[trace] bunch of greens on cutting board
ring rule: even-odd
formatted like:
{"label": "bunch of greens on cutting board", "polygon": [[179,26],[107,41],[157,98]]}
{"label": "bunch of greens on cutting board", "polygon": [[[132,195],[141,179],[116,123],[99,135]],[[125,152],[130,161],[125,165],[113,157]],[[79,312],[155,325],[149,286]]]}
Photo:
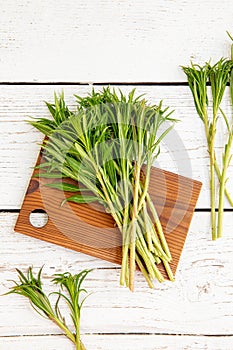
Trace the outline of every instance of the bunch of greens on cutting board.
{"label": "bunch of greens on cutting board", "polygon": [[[231,60],[221,58],[216,64],[212,65],[209,62],[202,66],[193,64],[189,67],[182,67],[188,79],[188,83],[192,93],[197,112],[204,125],[210,161],[210,187],[211,209],[212,240],[222,237],[224,204],[224,192],[232,208],[233,206],[233,201],[226,187],[227,181],[227,170],[230,164],[232,157],[233,129],[233,125],[232,114],[229,118],[220,106],[228,83],[230,84],[230,102],[233,108],[233,43],[231,50]],[[220,116],[225,124],[227,132],[222,159],[221,167],[217,162],[216,157],[217,149],[215,146],[215,140],[218,133],[221,134],[221,130],[218,126]],[[219,188],[218,201],[216,198],[216,184],[215,173],[219,182]],[[211,97],[209,97],[209,93],[207,84],[210,83]],[[212,100],[212,112],[209,111],[210,100]],[[218,204],[218,215],[215,211]],[[233,38],[229,35],[232,40]]]}
{"label": "bunch of greens on cutting board", "polygon": [[[46,103],[53,119],[39,118],[29,122],[48,137],[43,146],[45,162],[39,166],[40,172],[39,176],[53,178],[61,176],[70,178],[77,181],[77,186],[62,182],[55,182],[49,186],[65,191],[71,191],[75,194],[65,200],[77,203],[88,203],[96,200],[105,207],[106,212],[110,213],[122,235],[122,263],[120,281],[120,285],[127,285],[132,291],[134,287],[134,275],[137,264],[152,289],[155,277],[161,283],[164,279],[156,264],[163,263],[170,281],[174,279],[170,266],[171,256],[158,215],[150,197],[148,190],[152,165],[160,150],[160,143],[173,126],[175,120],[170,117],[171,113],[167,108],[163,109],[161,102],[158,106],[151,106],[142,96],[136,97],[134,89],[126,96],[121,92],[117,93],[108,87],[98,92],[93,91],[85,97],[76,96],[77,106],[76,111],[71,111],[65,103],[63,94],[59,97],[55,96],[55,104]],[[146,163],[146,169],[142,176],[141,168]],[[82,189],[78,186],[78,182],[82,185]],[[167,124],[172,121],[172,125]]]}
{"label": "bunch of greens on cutting board", "polygon": [[[54,322],[62,331],[65,335],[75,346],[76,350],[84,350],[86,349],[80,338],[80,322],[81,310],[84,302],[87,297],[82,298],[82,294],[86,294],[87,292],[82,286],[83,282],[90,270],[84,270],[78,274],[73,275],[68,272],[54,275],[53,283],[61,288],[61,290],[50,293],[49,296],[44,292],[41,279],[42,267],[39,271],[38,275],[33,274],[32,266],[31,268],[30,266],[26,275],[21,271],[17,269],[19,281],[14,283],[15,284],[7,294],[17,294],[28,298],[33,308],[42,316]],[[69,328],[60,310],[60,303],[62,299],[65,301],[69,308],[71,318],[73,325],[73,329]],[[54,306],[52,304],[49,297],[52,294],[57,295],[57,299]]]}

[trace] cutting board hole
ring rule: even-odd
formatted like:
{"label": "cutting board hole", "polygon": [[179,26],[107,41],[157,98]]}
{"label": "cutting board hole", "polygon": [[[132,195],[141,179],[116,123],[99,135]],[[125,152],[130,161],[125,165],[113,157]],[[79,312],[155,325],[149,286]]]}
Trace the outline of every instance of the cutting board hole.
{"label": "cutting board hole", "polygon": [[48,222],[48,215],[45,210],[41,209],[36,209],[32,211],[31,212],[29,216],[29,221],[32,226],[36,228],[43,228]]}

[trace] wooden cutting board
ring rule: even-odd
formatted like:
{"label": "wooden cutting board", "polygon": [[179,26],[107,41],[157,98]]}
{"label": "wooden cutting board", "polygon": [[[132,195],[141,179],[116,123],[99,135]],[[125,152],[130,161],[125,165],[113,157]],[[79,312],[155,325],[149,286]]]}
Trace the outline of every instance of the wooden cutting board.
{"label": "wooden cutting board", "polygon": [[[38,178],[34,176],[38,170],[35,170],[33,174],[25,196],[19,216],[15,226],[15,231],[27,235],[87,254],[99,258],[115,263],[121,264],[121,236],[111,216],[105,212],[101,205],[95,204],[81,204],[67,203],[61,208],[61,202],[65,198],[65,194],[61,191],[44,186],[47,183],[54,182],[54,180]],[[197,181],[166,171],[157,168],[153,168],[150,181],[149,192],[159,214],[162,225],[172,256],[171,268],[174,274],[175,274],[185,241],[202,184]],[[40,210],[45,211],[48,215],[48,222],[44,227],[38,228],[32,226],[29,219],[31,212]],[[165,278],[167,278],[166,274],[161,263],[159,267]],[[41,161],[41,156],[38,157],[37,165]]]}

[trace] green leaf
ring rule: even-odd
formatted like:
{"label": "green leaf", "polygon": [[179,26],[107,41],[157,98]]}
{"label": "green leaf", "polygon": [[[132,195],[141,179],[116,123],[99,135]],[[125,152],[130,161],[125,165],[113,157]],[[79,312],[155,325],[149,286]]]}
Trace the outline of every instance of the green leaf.
{"label": "green leaf", "polygon": [[72,202],[80,204],[82,204],[94,202],[100,199],[97,198],[99,197],[93,196],[84,196],[80,194],[81,195],[76,195],[69,197],[62,201],[61,206],[62,206],[67,202]]}
{"label": "green leaf", "polygon": [[53,128],[52,128],[48,125],[43,124],[38,122],[37,120],[37,122],[29,121],[29,125],[30,124],[44,134],[44,135],[48,136],[53,132]]}
{"label": "green leaf", "polygon": [[76,142],[75,145],[75,147],[77,151],[81,158],[86,158],[88,155],[81,145]]}
{"label": "green leaf", "polygon": [[51,104],[45,101],[45,103],[47,107],[49,110],[49,111],[53,117],[54,118],[56,111],[54,104]]}
{"label": "green leaf", "polygon": [[53,173],[39,172],[41,173],[37,173],[32,176],[37,178],[41,177],[42,178],[55,179],[60,179],[65,176],[66,175],[64,175],[61,173]]}
{"label": "green leaf", "polygon": [[53,183],[45,184],[46,187],[48,187],[64,191],[72,192],[76,192],[80,191],[80,188],[77,186],[67,183],[61,182],[57,182],[59,183]]}

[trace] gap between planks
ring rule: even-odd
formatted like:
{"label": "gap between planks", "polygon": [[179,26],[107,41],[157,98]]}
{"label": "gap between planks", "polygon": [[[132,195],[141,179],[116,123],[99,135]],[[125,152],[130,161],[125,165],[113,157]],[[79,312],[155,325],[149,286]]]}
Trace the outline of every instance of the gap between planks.
{"label": "gap between planks", "polygon": [[[188,82],[184,81],[178,82],[179,81],[167,82],[135,82],[116,82],[112,81],[106,82],[107,81],[101,82],[89,82],[85,81],[77,82],[71,82],[73,81],[67,82],[63,81],[57,82],[48,82],[44,81],[38,82],[27,81],[23,82],[6,82],[2,81],[4,82],[0,82],[0,85],[13,86],[50,86],[48,85],[57,86],[61,85],[68,86],[68,85],[75,86],[80,86],[78,85],[85,86],[117,86],[188,86]],[[207,86],[210,86],[210,83],[207,83]],[[229,83],[227,83],[227,86],[229,86]]]}
{"label": "gap between planks", "polygon": [[[219,338],[224,337],[233,338],[233,334],[199,334],[191,333],[187,334],[185,333],[168,333],[164,332],[160,333],[140,332],[111,333],[107,333],[93,332],[89,333],[84,331],[83,335],[88,336],[141,336],[162,336],[175,337],[173,336],[182,337],[205,337],[212,338],[217,337]],[[46,333],[42,334],[20,334],[10,335],[0,336],[0,339],[7,338],[17,338],[36,337],[41,337],[54,336],[58,337],[60,336],[64,336],[64,333]]]}
{"label": "gap between planks", "polygon": [[[88,349],[95,349],[109,350],[110,347],[113,350],[123,349],[128,350],[140,349],[149,350],[155,349],[158,350],[173,350],[194,349],[227,350],[231,349],[232,340],[231,336],[227,337],[223,336],[219,337],[191,336],[185,337],[176,335],[172,336],[160,335],[156,336],[152,335],[109,335],[111,336],[103,335],[87,335],[83,334],[82,339]],[[4,350],[8,348],[9,350],[21,347],[26,350],[31,350],[31,348],[39,350],[50,349],[50,350],[59,349],[73,349],[73,345],[68,343],[64,336],[58,335],[50,335],[46,336],[16,337],[0,338],[0,344],[1,346],[1,341],[4,342]]]}
{"label": "gap between planks", "polygon": [[[34,82],[28,81],[22,82],[18,81],[20,82],[0,82],[0,85],[5,85],[9,86],[10,85],[17,86],[24,85],[28,86],[32,86],[39,85],[37,86],[50,85],[65,85],[65,86],[69,85],[74,86],[78,85],[87,86],[91,85],[96,86],[110,86],[108,85],[115,86],[166,86],[188,86],[188,82],[182,81],[184,82],[174,82],[176,81],[170,82],[119,82],[110,82],[112,81],[106,82],[107,81],[101,82],[89,82],[85,81],[77,82],[67,82],[63,81],[57,82],[47,82],[43,81],[39,82]],[[206,84],[209,85],[211,84]]]}

